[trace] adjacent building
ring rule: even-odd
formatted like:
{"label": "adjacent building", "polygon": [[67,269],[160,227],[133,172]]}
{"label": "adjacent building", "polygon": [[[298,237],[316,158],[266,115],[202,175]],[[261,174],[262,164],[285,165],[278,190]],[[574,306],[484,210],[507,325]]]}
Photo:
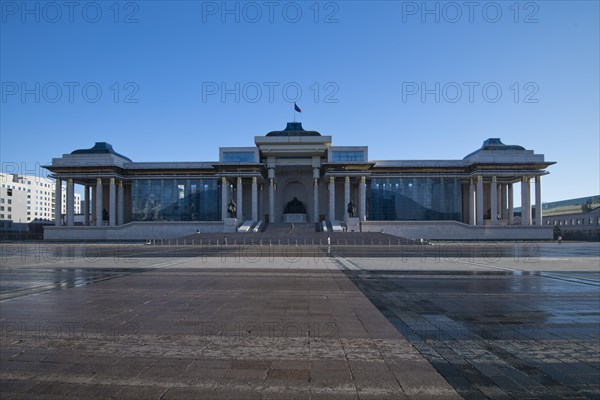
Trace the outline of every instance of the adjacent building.
{"label": "adjacent building", "polygon": [[600,195],[551,202],[542,204],[543,224],[554,227],[555,236],[561,235],[565,240],[587,240],[600,241]]}
{"label": "adjacent building", "polygon": [[[542,178],[554,162],[546,161],[543,155],[516,145],[506,145],[496,138],[487,139],[480,148],[461,159],[451,160],[374,160],[369,157],[368,146],[333,146],[332,136],[304,130],[300,122],[292,122],[285,129],[254,137],[254,147],[220,147],[218,161],[178,162],[136,162],[116,152],[110,144],[98,141],[92,148],[76,150],[53,160],[46,168],[52,172],[61,201],[56,203],[56,226],[46,229],[45,238],[105,240],[168,238],[196,232],[222,232],[240,225],[250,226],[267,223],[326,223],[330,228],[354,223],[361,231],[379,231],[414,238],[441,239],[547,239],[552,237],[552,229],[542,224],[542,214],[531,215],[532,205],[542,205]],[[83,226],[75,226],[75,185],[81,185],[85,205]],[[521,189],[522,218],[517,226],[514,216],[514,187],[518,183]]]}
{"label": "adjacent building", "polygon": [[[55,222],[55,180],[36,176],[0,173],[0,228],[5,231],[26,231],[30,223],[38,221],[45,222]],[[74,193],[73,213],[77,214],[81,213],[79,193]],[[66,214],[67,206],[66,193],[62,193],[61,214]]]}

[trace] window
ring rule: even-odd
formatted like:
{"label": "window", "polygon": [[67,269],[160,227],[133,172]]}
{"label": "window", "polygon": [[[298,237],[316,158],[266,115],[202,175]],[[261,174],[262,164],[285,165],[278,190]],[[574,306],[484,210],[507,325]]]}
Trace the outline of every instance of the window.
{"label": "window", "polygon": [[223,162],[233,163],[236,162],[256,162],[255,157],[255,153],[253,152],[224,152],[223,155]]}
{"label": "window", "polygon": [[8,204],[12,204],[12,199],[8,199]]}
{"label": "window", "polygon": [[332,151],[332,161],[364,161],[364,152],[362,151]]}
{"label": "window", "polygon": [[216,221],[221,219],[220,199],[221,187],[219,179],[140,179],[132,182],[132,220],[137,221]]}
{"label": "window", "polygon": [[374,178],[368,190],[367,201],[367,208],[370,220],[462,220],[461,185],[459,178],[420,177],[418,178]]}
{"label": "window", "polygon": [[7,196],[12,196],[12,189],[7,189]]}

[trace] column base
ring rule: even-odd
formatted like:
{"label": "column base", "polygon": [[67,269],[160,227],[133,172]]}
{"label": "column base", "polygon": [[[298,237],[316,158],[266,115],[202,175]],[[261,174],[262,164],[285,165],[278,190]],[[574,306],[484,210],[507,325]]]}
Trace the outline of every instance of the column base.
{"label": "column base", "polygon": [[359,232],[360,230],[360,218],[356,217],[348,217],[345,222],[346,224],[347,232]]}
{"label": "column base", "polygon": [[236,218],[226,218],[224,219],[223,232],[225,233],[229,233],[236,232],[238,227],[238,219]]}

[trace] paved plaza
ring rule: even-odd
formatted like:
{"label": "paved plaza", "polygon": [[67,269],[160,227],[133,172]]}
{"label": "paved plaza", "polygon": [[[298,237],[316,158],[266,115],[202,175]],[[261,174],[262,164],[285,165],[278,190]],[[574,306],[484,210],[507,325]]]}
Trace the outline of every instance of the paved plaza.
{"label": "paved plaza", "polygon": [[392,245],[357,246],[343,243],[332,246],[229,246],[109,244],[1,243],[0,310],[0,390],[2,399],[110,398],[215,399],[432,399],[505,399],[600,399],[600,252],[598,243],[520,243],[437,243],[433,245]]}

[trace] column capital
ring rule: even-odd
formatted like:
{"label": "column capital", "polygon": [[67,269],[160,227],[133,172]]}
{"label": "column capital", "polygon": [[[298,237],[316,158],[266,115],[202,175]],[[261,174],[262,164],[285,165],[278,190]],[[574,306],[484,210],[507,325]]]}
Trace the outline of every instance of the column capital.
{"label": "column capital", "polygon": [[476,178],[477,182],[480,183],[478,182],[483,182],[483,177],[482,175],[478,175]]}
{"label": "column capital", "polygon": [[97,178],[96,180],[96,184],[99,185],[103,184],[102,183],[102,179],[101,178]]}
{"label": "column capital", "polygon": [[124,185],[122,180],[118,180],[120,181],[118,183],[120,187],[124,187],[122,186]]}
{"label": "column capital", "polygon": [[113,185],[115,184],[115,179],[116,178],[112,177],[110,179],[110,184]]}
{"label": "column capital", "polygon": [[335,177],[331,176],[330,175],[329,182],[331,184],[335,183]]}
{"label": "column capital", "polygon": [[493,183],[496,183],[497,181],[497,177],[496,176],[492,176],[492,178],[491,178]]}
{"label": "column capital", "polygon": [[227,183],[227,179],[226,177],[222,177],[221,180],[222,184],[226,185]]}
{"label": "column capital", "polygon": [[366,178],[365,176],[361,176],[360,178],[360,182],[361,184],[365,184],[366,182]]}
{"label": "column capital", "polygon": [[256,177],[252,177],[252,183],[255,184],[257,183],[257,178]]}
{"label": "column capital", "polygon": [[351,177],[347,176],[345,178],[345,183],[349,183],[350,182],[350,178]]}
{"label": "column capital", "polygon": [[530,182],[529,181],[529,177],[524,176],[521,178],[521,182],[526,183]]}
{"label": "column capital", "polygon": [[237,182],[238,184],[242,184],[242,177],[238,176],[237,178]]}

